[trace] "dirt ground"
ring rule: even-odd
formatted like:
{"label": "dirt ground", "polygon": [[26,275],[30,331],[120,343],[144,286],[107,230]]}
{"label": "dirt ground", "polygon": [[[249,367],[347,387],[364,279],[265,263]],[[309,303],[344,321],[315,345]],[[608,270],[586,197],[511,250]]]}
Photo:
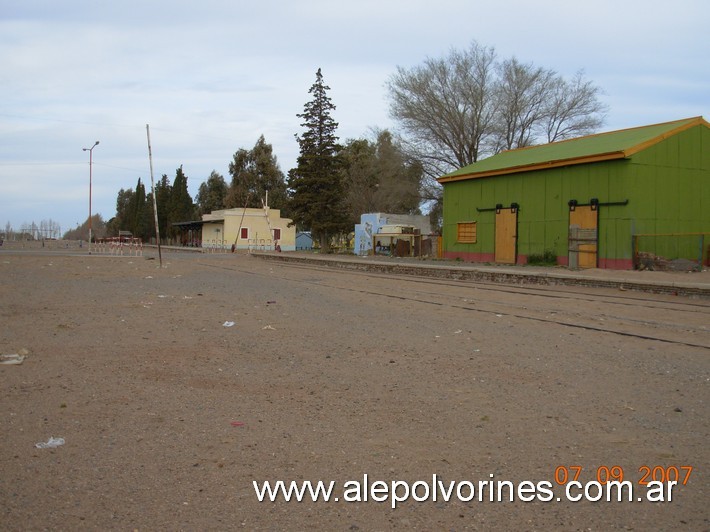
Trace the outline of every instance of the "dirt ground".
{"label": "dirt ground", "polygon": [[[154,255],[127,257],[71,255],[58,250],[5,250],[0,250],[0,354],[26,354],[22,364],[0,365],[2,420],[0,440],[0,527],[4,530],[552,530],[710,530],[708,467],[710,463],[710,301],[575,287],[527,287],[398,277],[277,263],[243,255],[165,254],[163,269]],[[345,483],[365,479],[369,481],[444,482],[512,481],[550,482],[553,500],[501,502],[450,499],[399,502],[345,501]],[[560,482],[566,473],[587,484],[616,465],[633,484],[633,502],[568,502]],[[335,481],[337,501],[259,502],[252,483],[268,481]],[[663,475],[681,474],[670,502],[639,502],[645,468]],[[62,437],[65,444],[44,450],[35,444]]]}

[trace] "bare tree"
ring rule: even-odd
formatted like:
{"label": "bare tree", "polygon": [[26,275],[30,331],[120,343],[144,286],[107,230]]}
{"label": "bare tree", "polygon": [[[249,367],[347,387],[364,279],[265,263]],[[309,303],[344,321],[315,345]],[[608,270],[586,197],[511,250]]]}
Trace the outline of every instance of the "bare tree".
{"label": "bare tree", "polygon": [[569,82],[560,77],[556,78],[550,92],[550,96],[547,102],[547,111],[543,120],[544,132],[547,142],[552,142],[589,134],[598,130],[603,124],[603,120],[607,109],[597,98],[601,90],[590,81],[583,79],[583,72],[579,71]]}
{"label": "bare tree", "polygon": [[466,165],[478,160],[483,141],[490,132],[495,114],[495,105],[493,85],[495,53],[492,49],[482,47],[474,42],[468,50],[461,52],[452,50],[447,58],[425,60],[424,64],[409,70],[399,67],[387,84],[391,101],[390,114],[399,124],[402,130],[402,136],[409,149],[424,165],[426,173],[435,178],[454,168]]}
{"label": "bare tree", "polygon": [[554,85],[555,77],[555,72],[528,64],[522,64],[517,59],[513,58],[503,62],[499,67],[499,78],[496,87],[496,98],[498,102],[496,126],[493,136],[492,153],[529,146],[536,140],[536,128],[544,119],[547,109],[546,103],[550,95],[550,89]]}
{"label": "bare tree", "polygon": [[447,172],[475,162],[500,151],[561,139],[592,132],[602,125],[605,108],[598,100],[600,90],[579,72],[569,82],[552,70],[523,63],[513,58],[498,63],[494,50],[474,43],[463,52],[452,50],[447,57],[440,59],[426,59],[423,64],[408,70],[399,66],[387,83],[390,101],[390,115],[398,124],[401,141],[411,155],[421,161],[428,176],[435,178]]}

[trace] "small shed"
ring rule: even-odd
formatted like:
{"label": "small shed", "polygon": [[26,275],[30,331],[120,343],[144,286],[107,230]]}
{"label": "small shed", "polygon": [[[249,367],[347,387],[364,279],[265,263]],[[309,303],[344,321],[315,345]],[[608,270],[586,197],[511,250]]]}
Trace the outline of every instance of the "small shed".
{"label": "small shed", "polygon": [[527,264],[532,257],[552,256],[557,264],[581,268],[633,269],[643,263],[694,264],[698,267],[707,262],[710,243],[710,124],[700,116],[676,121],[592,135],[564,141],[503,152],[438,178],[443,187],[443,257],[478,262],[509,264]]}
{"label": "small shed", "polygon": [[313,249],[313,239],[310,231],[300,231],[296,233],[296,250],[306,250],[308,251]]}

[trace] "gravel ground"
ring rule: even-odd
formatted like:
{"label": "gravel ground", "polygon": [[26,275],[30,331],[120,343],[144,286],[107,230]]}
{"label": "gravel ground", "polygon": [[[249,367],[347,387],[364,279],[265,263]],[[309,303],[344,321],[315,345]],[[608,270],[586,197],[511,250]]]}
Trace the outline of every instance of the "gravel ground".
{"label": "gravel ground", "polygon": [[[155,257],[69,256],[54,252],[3,250],[0,254],[0,353],[25,355],[22,364],[0,365],[2,417],[0,468],[1,525],[3,530],[389,530],[509,530],[710,529],[708,504],[710,347],[710,301],[575,287],[526,287],[399,277],[268,262],[244,255],[167,254],[161,269]],[[347,502],[345,490],[366,477],[370,486],[376,481],[452,482],[469,496],[466,482],[495,481],[550,483],[552,500],[523,502],[517,490],[514,502],[445,500],[405,501],[392,508],[391,500]],[[567,502],[557,481],[580,470],[579,482],[593,481],[615,465],[634,486],[633,502]],[[258,502],[253,481],[334,481],[339,502]],[[637,502],[647,492],[638,481],[657,466],[682,478],[693,467],[687,482],[674,488],[672,502]],[[64,445],[41,450],[35,444],[62,437]]]}

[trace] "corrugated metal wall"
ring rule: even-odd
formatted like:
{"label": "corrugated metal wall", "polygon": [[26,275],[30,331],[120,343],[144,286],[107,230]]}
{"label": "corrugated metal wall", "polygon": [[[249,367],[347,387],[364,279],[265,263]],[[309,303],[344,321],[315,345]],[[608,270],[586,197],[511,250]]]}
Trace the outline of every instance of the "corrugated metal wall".
{"label": "corrugated metal wall", "polygon": [[[514,202],[519,204],[518,227],[518,261],[523,263],[528,255],[551,250],[566,264],[569,214],[568,200],[576,199],[581,205],[596,197],[601,203],[629,200],[628,206],[601,206],[599,212],[599,265],[628,264],[632,257],[632,233],[681,233],[710,231],[710,129],[701,125],[668,138],[634,155],[629,159],[593,163],[525,173],[475,179],[449,183],[444,186],[444,218],[443,237],[445,256],[453,258],[458,256],[466,260],[492,261],[494,250],[495,212],[476,210],[494,208],[498,203],[507,206]],[[473,244],[456,243],[457,223],[477,221],[477,242]]]}

